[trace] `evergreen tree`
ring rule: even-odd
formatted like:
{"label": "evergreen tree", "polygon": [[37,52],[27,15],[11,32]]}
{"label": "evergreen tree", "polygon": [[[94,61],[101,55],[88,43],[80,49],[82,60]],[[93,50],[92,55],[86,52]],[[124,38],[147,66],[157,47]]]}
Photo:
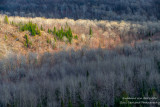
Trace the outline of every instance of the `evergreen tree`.
{"label": "evergreen tree", "polygon": [[4,19],[4,23],[7,24],[9,24],[8,16],[6,15]]}
{"label": "evergreen tree", "polygon": [[49,35],[51,32],[51,30],[49,28],[48,31]]}
{"label": "evergreen tree", "polygon": [[60,91],[58,87],[55,91],[56,101],[59,102],[60,98]]}
{"label": "evergreen tree", "polygon": [[44,29],[42,25],[41,26],[41,31],[45,30]]}
{"label": "evergreen tree", "polygon": [[64,103],[62,97],[61,100],[61,107],[64,107]]}
{"label": "evergreen tree", "polygon": [[50,45],[51,41],[47,36],[47,43],[49,43]]}
{"label": "evergreen tree", "polygon": [[40,36],[41,36],[41,33],[39,29],[38,30],[38,25],[36,29],[36,34]]}
{"label": "evergreen tree", "polygon": [[[61,29],[60,30],[56,30],[56,27],[54,27],[53,34],[57,34],[55,35],[59,38],[57,39],[63,40],[63,37],[66,37],[71,45],[72,42],[73,36],[70,26],[68,29],[69,30],[64,30],[61,26]],[[77,34],[76,36],[74,36],[75,39],[79,39],[78,38]],[[48,32],[50,32],[49,29]]]}
{"label": "evergreen tree", "polygon": [[108,107],[105,103],[104,106],[104,107]]}
{"label": "evergreen tree", "polygon": [[97,106],[95,102],[93,106],[96,107],[97,107]]}
{"label": "evergreen tree", "polygon": [[97,107],[101,107],[101,105],[99,101],[98,102]]}
{"label": "evergreen tree", "polygon": [[157,63],[159,74],[160,72],[160,61],[158,61]]}
{"label": "evergreen tree", "polygon": [[72,104],[71,99],[69,99],[68,107],[73,107]]}
{"label": "evergreen tree", "polygon": [[56,27],[54,27],[53,34],[56,34]]}
{"label": "evergreen tree", "polygon": [[91,35],[92,37],[93,33],[92,28],[90,26],[89,35]]}
{"label": "evergreen tree", "polygon": [[10,23],[13,25],[15,25],[13,21]]}
{"label": "evergreen tree", "polygon": [[36,35],[35,26],[30,26],[32,25],[29,26],[31,30],[29,31],[31,31],[31,35],[35,36]]}
{"label": "evergreen tree", "polygon": [[87,71],[87,74],[86,75],[88,80],[89,74],[88,69]]}
{"label": "evergreen tree", "polygon": [[48,99],[47,92],[45,92],[45,94],[41,96],[42,98],[42,107],[47,107],[48,105]]}
{"label": "evergreen tree", "polygon": [[84,107],[83,101],[80,95],[80,91],[78,91],[76,95],[77,95],[77,99],[78,107]]}
{"label": "evergreen tree", "polygon": [[61,26],[61,33],[63,33],[63,28]]}
{"label": "evergreen tree", "polygon": [[55,37],[54,38],[55,43],[57,41]]}
{"label": "evergreen tree", "polygon": [[27,48],[30,47],[31,43],[32,44],[29,40],[28,35],[25,35],[25,39],[26,39],[24,44]]}
{"label": "evergreen tree", "polygon": [[78,36],[76,36],[78,35],[74,36],[74,39],[78,40]]}
{"label": "evergreen tree", "polygon": [[5,40],[7,40],[7,36],[5,34]]}
{"label": "evergreen tree", "polygon": [[28,30],[31,34],[31,35],[35,36],[36,34],[40,36],[41,34],[41,33],[37,25],[38,24],[34,24],[31,22],[28,23],[23,25],[22,24],[18,25],[20,26],[20,30],[23,31],[27,31]]}

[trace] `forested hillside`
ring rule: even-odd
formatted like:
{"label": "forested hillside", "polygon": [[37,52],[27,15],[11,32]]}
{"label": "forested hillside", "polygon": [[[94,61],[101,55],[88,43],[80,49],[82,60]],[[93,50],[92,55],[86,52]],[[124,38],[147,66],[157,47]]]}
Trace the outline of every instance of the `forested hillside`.
{"label": "forested hillside", "polygon": [[81,18],[84,19],[96,19],[101,20],[99,19],[116,20],[122,20],[120,19],[127,20],[155,20],[160,19],[160,1],[158,0],[1,0],[0,3],[0,7],[1,13],[10,15],[29,16],[35,17],[36,16],[44,17],[57,18],[63,18],[65,17],[77,19]]}
{"label": "forested hillside", "polygon": [[[129,102],[121,99],[124,97],[156,97],[158,100],[146,100],[152,102],[154,101],[159,102],[160,84],[160,42],[146,42],[138,43],[133,47],[127,45],[121,48],[118,48],[112,51],[100,49],[93,49],[89,51],[85,49],[85,48],[76,52],[72,50],[67,52],[63,51],[55,54],[47,53],[39,57],[35,54],[31,53],[27,57],[23,56],[11,55],[7,58],[0,61],[0,107],[158,107],[158,104],[148,105],[142,104],[138,106],[134,106],[130,104],[126,105],[120,105],[120,101],[124,101]],[[139,101],[138,99],[133,101]]]}
{"label": "forested hillside", "polygon": [[160,103],[160,0],[0,0],[0,107],[159,107]]}

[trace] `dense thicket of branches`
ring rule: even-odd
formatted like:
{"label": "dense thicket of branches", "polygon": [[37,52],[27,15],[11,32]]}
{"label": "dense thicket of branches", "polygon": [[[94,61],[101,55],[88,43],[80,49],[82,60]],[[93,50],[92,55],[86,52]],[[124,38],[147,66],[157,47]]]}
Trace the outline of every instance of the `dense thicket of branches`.
{"label": "dense thicket of branches", "polygon": [[[105,107],[111,105],[117,107],[121,107],[118,105],[121,97],[150,97],[154,96],[159,97],[160,89],[160,42],[144,42],[136,44],[135,43],[135,47],[125,46],[121,48],[118,48],[112,51],[99,49],[95,50],[89,50],[83,49],[77,52],[72,51],[68,52],[61,52],[53,55],[51,54],[45,54],[38,58],[36,54],[30,54],[27,58],[23,56],[18,57],[16,56],[11,56],[8,58],[0,61],[0,107],[63,107]],[[101,105],[102,106],[95,106],[95,102]],[[130,106],[124,106],[127,107],[132,107]]]}
{"label": "dense thicket of branches", "polygon": [[77,19],[81,18],[86,19],[103,19],[118,20],[122,19],[131,20],[155,20],[160,19],[160,5],[159,0],[6,0],[2,5],[0,2],[0,9],[4,12],[2,13],[9,12],[10,12],[10,15],[31,16],[40,16],[47,17],[62,18],[67,17]]}

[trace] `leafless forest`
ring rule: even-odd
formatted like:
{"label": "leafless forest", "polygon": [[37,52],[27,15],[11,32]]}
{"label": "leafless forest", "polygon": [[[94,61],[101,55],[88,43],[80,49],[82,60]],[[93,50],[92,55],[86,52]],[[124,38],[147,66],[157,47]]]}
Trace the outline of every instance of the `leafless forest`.
{"label": "leafless forest", "polygon": [[160,18],[160,1],[158,0],[1,0],[0,2],[0,6],[1,14],[5,14],[19,16],[27,16],[34,17],[38,16],[41,17],[58,18],[62,18],[66,17],[76,19],[85,19],[112,20],[142,20],[140,21],[149,20],[159,20]]}
{"label": "leafless forest", "polygon": [[76,52],[72,50],[67,52],[60,52],[53,55],[53,54],[46,53],[38,58],[36,54],[30,53],[28,57],[22,56],[11,55],[6,59],[1,60],[0,63],[1,76],[0,77],[0,104],[2,107],[7,105],[17,107],[71,107],[68,103],[71,103],[73,107],[91,107],[98,103],[103,107],[112,106],[119,107],[119,101],[121,97],[126,96],[130,96],[134,97],[139,96],[141,97],[146,96],[157,96],[160,91],[160,42],[155,42],[151,43],[147,41],[142,42],[135,45],[135,47],[125,46],[121,48],[117,48],[111,51],[107,50],[98,49],[94,50],[86,50],[85,48],[81,50]]}
{"label": "leafless forest", "polygon": [[[130,100],[126,100],[122,98],[156,98],[155,102],[160,102],[160,0],[0,0],[0,107],[159,107],[160,103],[152,104],[129,104]],[[153,100],[144,100],[148,102],[153,102]],[[128,104],[121,104],[122,101]],[[136,99],[132,102],[140,101]]]}

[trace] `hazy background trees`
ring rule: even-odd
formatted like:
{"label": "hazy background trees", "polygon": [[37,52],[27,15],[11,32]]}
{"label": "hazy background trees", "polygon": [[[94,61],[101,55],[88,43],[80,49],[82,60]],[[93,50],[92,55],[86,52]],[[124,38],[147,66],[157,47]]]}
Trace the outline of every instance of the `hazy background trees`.
{"label": "hazy background trees", "polygon": [[[81,18],[86,19],[99,19],[118,20],[122,20],[120,19],[129,20],[155,20],[160,19],[159,1],[157,0],[8,0],[2,3],[5,3],[5,5],[1,3],[0,7],[1,11],[1,13],[10,12],[10,15],[30,16],[33,17],[38,16],[59,18],[63,18],[65,17],[77,19]],[[3,0],[0,2],[5,1]]]}

